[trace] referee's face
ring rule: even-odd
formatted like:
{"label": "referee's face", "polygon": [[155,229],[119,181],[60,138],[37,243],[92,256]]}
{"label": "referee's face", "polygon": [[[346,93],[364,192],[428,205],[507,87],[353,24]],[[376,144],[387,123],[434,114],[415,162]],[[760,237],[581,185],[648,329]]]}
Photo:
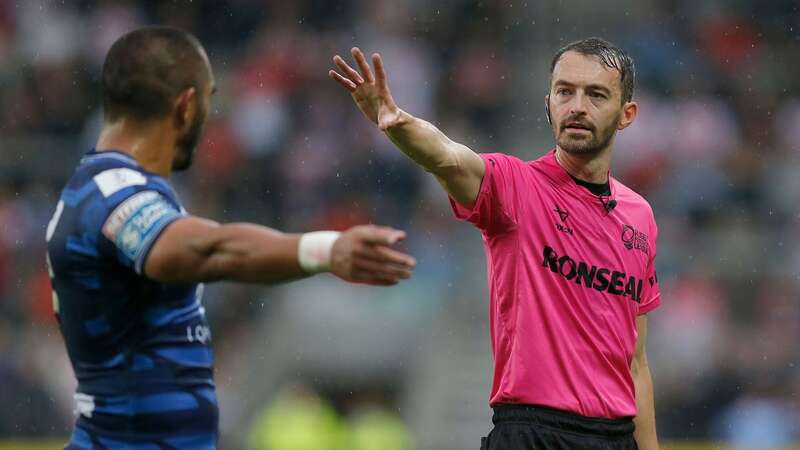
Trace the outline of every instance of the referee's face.
{"label": "referee's face", "polygon": [[615,69],[605,66],[597,57],[569,51],[561,56],[553,70],[550,93],[546,98],[549,109],[551,125],[556,143],[562,150],[572,154],[594,155],[602,152],[611,145],[616,131],[628,125],[624,122],[628,119],[625,109],[626,105],[621,102],[621,90],[620,73]]}

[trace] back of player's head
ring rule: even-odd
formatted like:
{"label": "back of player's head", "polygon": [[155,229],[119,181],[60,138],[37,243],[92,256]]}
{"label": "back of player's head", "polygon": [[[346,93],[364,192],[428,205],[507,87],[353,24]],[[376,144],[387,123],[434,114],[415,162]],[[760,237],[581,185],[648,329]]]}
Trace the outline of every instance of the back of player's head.
{"label": "back of player's head", "polygon": [[550,70],[551,76],[559,60],[564,53],[571,51],[588,56],[596,56],[607,67],[615,69],[620,73],[621,99],[623,103],[631,101],[633,95],[635,76],[635,71],[633,59],[622,49],[607,41],[601,38],[593,37],[573,42],[561,48],[555,55],[552,61]]}
{"label": "back of player's head", "polygon": [[139,120],[149,120],[166,116],[171,110],[173,100],[184,90],[194,86],[200,92],[210,76],[207,58],[199,41],[192,35],[179,29],[162,26],[149,26],[129,32],[117,40],[109,50],[104,63],[102,73],[103,106],[106,120],[114,121],[122,117],[128,117]]}

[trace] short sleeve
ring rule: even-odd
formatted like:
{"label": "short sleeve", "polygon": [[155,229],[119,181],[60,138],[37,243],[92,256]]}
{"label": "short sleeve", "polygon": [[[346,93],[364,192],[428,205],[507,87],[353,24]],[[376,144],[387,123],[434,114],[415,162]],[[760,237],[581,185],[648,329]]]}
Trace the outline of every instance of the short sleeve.
{"label": "short sleeve", "polygon": [[[98,174],[94,179],[102,194],[101,204],[102,224],[100,231],[110,245],[105,246],[108,253],[123,265],[134,270],[140,275],[143,271],[144,263],[149,252],[159,236],[168,225],[185,215],[168,185],[158,178],[125,168],[131,172],[115,175],[116,186],[109,184],[109,171]],[[118,183],[121,176],[136,179],[136,183]]]}
{"label": "short sleeve", "polygon": [[478,155],[484,160],[485,172],[475,204],[470,209],[450,198],[449,200],[455,216],[459,219],[467,221],[489,234],[498,234],[515,229],[517,224],[517,200],[518,190],[516,186],[521,183],[521,179],[525,163],[519,159],[512,156],[500,153],[489,153]]}
{"label": "short sleeve", "polygon": [[638,312],[639,315],[644,315],[654,310],[660,306],[661,302],[661,296],[658,278],[655,263],[657,250],[656,245],[658,231],[654,223],[653,228],[653,234],[652,247],[646,273],[646,278],[644,282],[644,287]]}

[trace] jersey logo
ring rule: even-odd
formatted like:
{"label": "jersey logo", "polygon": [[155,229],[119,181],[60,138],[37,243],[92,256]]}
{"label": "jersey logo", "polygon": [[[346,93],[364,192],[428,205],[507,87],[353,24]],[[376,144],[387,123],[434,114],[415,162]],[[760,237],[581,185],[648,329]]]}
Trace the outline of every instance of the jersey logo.
{"label": "jersey logo", "polygon": [[155,191],[143,191],[132,196],[120,204],[109,216],[102,229],[103,234],[111,241],[130,259],[136,261],[143,251],[155,236],[159,229],[156,225],[166,219],[181,215],[174,206],[170,204],[164,196]]}
{"label": "jersey logo", "polygon": [[91,419],[95,407],[94,396],[89,395],[81,393],[75,393],[74,397],[76,401],[76,413],[84,416]]}
{"label": "jersey logo", "polygon": [[128,168],[117,168],[104,171],[94,176],[94,180],[104,197],[108,198],[113,194],[127,187],[141,185],[145,185],[147,181],[145,176],[138,171]]}
{"label": "jersey logo", "polygon": [[555,223],[555,227],[561,232],[571,235],[575,235],[573,229],[569,226],[564,224],[569,217],[569,213],[556,205],[555,209],[552,211],[556,211],[562,223]]}
{"label": "jersey logo", "polygon": [[636,303],[641,303],[643,288],[643,280],[633,275],[613,269],[598,266],[582,261],[578,261],[565,254],[559,255],[552,247],[545,245],[543,251],[543,258],[541,266],[554,274],[583,287],[622,297],[628,297]]}
{"label": "jersey logo", "polygon": [[621,239],[626,249],[630,250],[635,249],[641,251],[646,254],[649,254],[649,250],[648,235],[637,230],[632,226],[625,224],[622,229]]}
{"label": "jersey logo", "polygon": [[557,212],[562,222],[564,222],[568,219],[569,215],[569,213],[567,211],[563,210],[560,209],[557,205],[554,211]]}

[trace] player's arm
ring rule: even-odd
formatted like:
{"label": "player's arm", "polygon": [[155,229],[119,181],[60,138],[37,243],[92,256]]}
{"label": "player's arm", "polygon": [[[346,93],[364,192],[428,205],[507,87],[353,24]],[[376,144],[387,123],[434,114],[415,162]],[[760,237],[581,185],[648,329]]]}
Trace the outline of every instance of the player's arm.
{"label": "player's arm", "polygon": [[635,395],[638,413],[634,419],[635,427],[635,439],[640,450],[659,450],[656,429],[652,379],[646,355],[647,323],[647,315],[639,315],[637,319],[638,336],[635,353],[631,367],[632,374],[635,386]]}
{"label": "player's arm", "polygon": [[357,226],[341,233],[321,232],[302,234],[289,234],[258,225],[245,223],[222,224],[196,217],[183,217],[168,225],[151,248],[144,264],[144,272],[147,277],[160,282],[195,282],[225,280],[259,283],[273,283],[306,276],[317,272],[328,271],[347,281],[378,285],[392,285],[410,276],[415,260],[409,256],[389,248],[405,236],[402,231],[371,225]]}
{"label": "player's arm", "polygon": [[468,207],[473,206],[477,198],[485,171],[484,161],[469,148],[450,139],[429,122],[415,117],[399,108],[391,96],[386,75],[380,55],[373,54],[374,75],[362,51],[355,47],[351,51],[361,73],[350,67],[339,55],[334,57],[334,62],[345,75],[340,74],[333,70],[329,71],[329,76],[348,90],[361,111],[384,131],[392,142],[410,158],[427,171],[433,174],[451,197],[461,204]]}

